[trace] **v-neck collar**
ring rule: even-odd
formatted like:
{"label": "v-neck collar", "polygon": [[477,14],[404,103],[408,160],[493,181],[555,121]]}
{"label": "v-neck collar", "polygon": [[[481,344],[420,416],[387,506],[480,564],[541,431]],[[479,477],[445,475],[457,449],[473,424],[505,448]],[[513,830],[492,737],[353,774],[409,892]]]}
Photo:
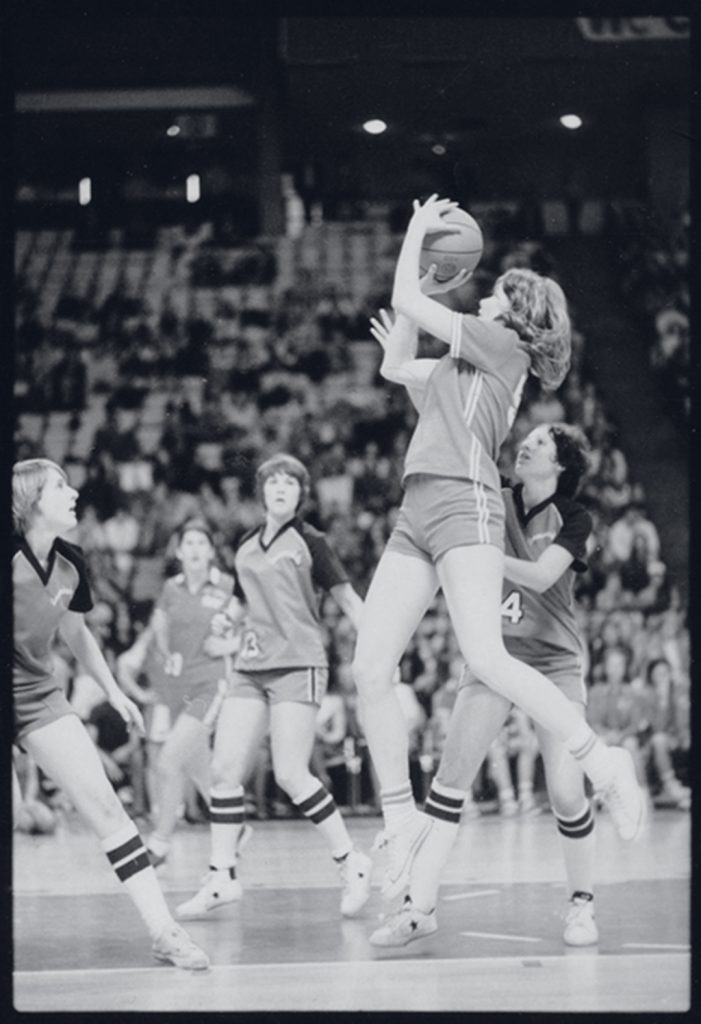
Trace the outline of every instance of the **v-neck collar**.
{"label": "v-neck collar", "polygon": [[268,551],[279,537],[288,529],[295,525],[298,521],[296,515],[281,526],[271,539],[267,545],[263,542],[263,537],[265,529],[265,523],[262,524],[259,530],[258,538],[260,547],[264,552]]}
{"label": "v-neck collar", "polygon": [[552,494],[534,506],[528,511],[526,511],[523,500],[523,484],[518,484],[513,490],[514,499],[519,517],[522,522],[526,524],[539,513],[547,507],[554,499],[556,495]]}
{"label": "v-neck collar", "polygon": [[20,549],[29,563],[35,571],[45,587],[49,583],[55,560],[57,539],[55,539],[49,551],[46,570],[41,564],[28,543],[25,537],[21,536],[19,545]]}

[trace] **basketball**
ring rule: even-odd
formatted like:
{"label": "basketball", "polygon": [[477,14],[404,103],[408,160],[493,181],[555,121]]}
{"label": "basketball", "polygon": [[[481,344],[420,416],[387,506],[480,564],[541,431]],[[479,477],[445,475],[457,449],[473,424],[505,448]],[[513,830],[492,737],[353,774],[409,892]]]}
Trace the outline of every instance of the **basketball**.
{"label": "basketball", "polygon": [[463,210],[456,208],[449,212],[443,219],[446,224],[459,226],[460,230],[456,232],[442,232],[432,233],[425,236],[420,255],[420,271],[422,275],[426,273],[434,262],[437,266],[435,277],[437,282],[446,283],[462,269],[472,272],[479,262],[483,249],[483,238],[481,230],[475,219]]}

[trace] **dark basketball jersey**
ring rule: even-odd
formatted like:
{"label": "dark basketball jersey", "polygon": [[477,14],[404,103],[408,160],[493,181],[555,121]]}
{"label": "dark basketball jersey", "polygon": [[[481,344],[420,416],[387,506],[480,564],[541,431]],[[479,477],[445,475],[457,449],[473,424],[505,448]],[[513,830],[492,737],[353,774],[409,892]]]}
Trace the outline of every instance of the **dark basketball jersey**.
{"label": "dark basketball jersey", "polygon": [[13,684],[16,689],[28,688],[51,679],[53,674],[51,643],[62,618],[68,610],[82,613],[90,610],[93,606],[86,565],[80,548],[60,538],[56,539],[50,551],[46,571],[39,563],[24,538],[17,538],[13,558],[13,607],[14,629]]}
{"label": "dark basketball jersey", "polygon": [[337,556],[330,549],[323,534],[298,518],[294,518],[282,527],[266,547],[263,543],[263,526],[243,538],[235,557],[238,588],[246,606],[241,643],[235,667],[243,671],[269,670],[279,668],[326,667],[328,663],[320,626],[318,588],[326,590],[349,579]]}
{"label": "dark basketball jersey", "polygon": [[215,682],[224,675],[224,659],[208,657],[203,648],[205,639],[210,634],[211,620],[217,612],[226,608],[233,593],[234,581],[232,576],[212,566],[202,588],[191,594],[183,572],[167,580],[157,604],[167,617],[169,651],[183,655],[182,670],[177,681],[184,686],[207,682]]}
{"label": "dark basketball jersey", "polygon": [[539,593],[504,580],[502,608],[502,625],[506,647],[525,661],[530,656],[541,656],[551,647],[554,653],[570,652],[579,656],[582,650],[574,611],[573,586],[575,573],[586,571],[586,543],[592,528],[590,513],[575,501],[556,494],[525,512],[522,499],[522,485],[502,489],[506,509],[505,538],[505,554],[524,560],[536,561],[545,549],[554,543],[566,549],[573,557],[573,563],[547,591]]}
{"label": "dark basketball jersey", "polygon": [[516,332],[497,321],[483,321],[474,316],[454,313],[450,352],[438,361],[427,382],[417,424],[405,458],[404,477],[416,473],[472,479],[496,490],[500,488],[500,477],[496,466],[499,450],[515,418],[530,365],[530,355]]}

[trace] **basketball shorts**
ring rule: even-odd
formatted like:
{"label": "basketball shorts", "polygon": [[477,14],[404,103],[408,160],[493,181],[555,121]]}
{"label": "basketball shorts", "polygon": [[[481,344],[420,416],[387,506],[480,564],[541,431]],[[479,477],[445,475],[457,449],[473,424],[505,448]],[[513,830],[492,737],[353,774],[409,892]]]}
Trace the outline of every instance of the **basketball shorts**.
{"label": "basketball shorts", "polygon": [[44,684],[40,692],[33,691],[30,687],[29,691],[14,689],[14,743],[24,750],[22,740],[28,733],[68,715],[78,715],[67,699],[62,687],[57,686],[47,691]]}
{"label": "basketball shorts", "polygon": [[328,687],[328,668],[324,667],[261,670],[253,672],[234,671],[228,684],[226,696],[256,699],[271,704],[286,702],[298,702],[319,705]]}
{"label": "basketball shorts", "polygon": [[[530,655],[526,657],[516,649],[507,644],[507,648],[512,655],[543,674],[571,701],[586,706],[587,702],[587,690],[581,661],[575,655],[565,652],[560,656],[548,653],[540,657]],[[479,681],[477,677],[465,666],[458,688],[470,685]]]}
{"label": "basketball shorts", "polygon": [[405,481],[405,493],[395,526],[387,544],[387,549],[414,556],[435,564],[438,558],[449,549],[466,545],[491,544],[504,551],[504,506],[501,493],[472,480],[412,473]]}
{"label": "basketball shorts", "polygon": [[222,704],[228,692],[228,683],[223,679],[218,682],[204,684],[195,691],[184,695],[181,712],[195,718],[208,728],[213,729]]}

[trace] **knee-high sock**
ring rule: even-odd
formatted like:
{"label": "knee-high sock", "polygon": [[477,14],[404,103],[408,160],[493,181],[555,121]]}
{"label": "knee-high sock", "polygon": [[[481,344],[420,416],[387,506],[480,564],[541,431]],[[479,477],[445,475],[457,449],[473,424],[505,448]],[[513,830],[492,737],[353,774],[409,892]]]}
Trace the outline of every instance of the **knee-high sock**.
{"label": "knee-high sock", "polygon": [[210,791],[209,807],[210,827],[210,869],[215,870],[233,869],[235,873],[229,876],[235,878],[236,852],[236,842],[240,831],[244,823],[244,790],[243,785],[225,790]]}
{"label": "knee-high sock", "polygon": [[349,853],[353,845],[344,821],[332,796],[316,778],[310,777],[309,784],[292,800],[308,820],[312,822],[323,836],[329,847],[334,859],[341,860]]}
{"label": "knee-high sock", "polygon": [[433,819],[433,827],[419,849],[411,871],[410,894],[412,902],[419,910],[427,913],[435,908],[441,877],[458,833],[461,812],[466,795],[464,791],[448,788],[434,780],[424,806],[424,813]]}
{"label": "knee-high sock", "polygon": [[134,824],[130,821],[127,825],[101,841],[101,845],[118,877],[125,887],[153,939],[167,926],[173,922],[171,915],[142,840]]}
{"label": "knee-high sock", "polygon": [[556,814],[556,820],[564,856],[568,887],[570,898],[574,892],[593,894],[593,878],[595,847],[594,818],[588,800],[579,814],[572,818],[566,818]]}

